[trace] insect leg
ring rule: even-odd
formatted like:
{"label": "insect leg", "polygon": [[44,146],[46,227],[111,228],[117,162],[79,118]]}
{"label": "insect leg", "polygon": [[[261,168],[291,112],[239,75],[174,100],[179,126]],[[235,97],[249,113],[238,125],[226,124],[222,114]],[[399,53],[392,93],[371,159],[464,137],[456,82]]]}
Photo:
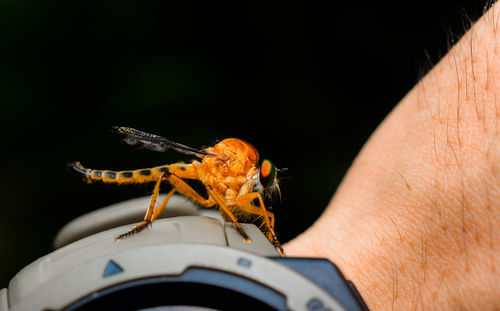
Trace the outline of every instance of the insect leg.
{"label": "insect leg", "polygon": [[270,212],[271,211],[266,211],[266,214],[263,213],[261,208],[257,206],[250,204],[245,204],[247,205],[239,206],[243,212],[245,212],[251,214],[259,215],[265,218],[268,217],[270,220],[270,227],[267,227],[267,233],[266,235],[269,240],[274,246],[277,249],[281,256],[285,256],[285,255],[284,251],[274,231],[275,219],[274,213]]}
{"label": "insect leg", "polygon": [[274,214],[266,209],[265,215],[263,212],[261,208],[252,204],[248,204],[244,205],[238,205],[239,208],[244,212],[261,216],[265,219],[266,216],[270,220],[270,224],[269,227],[265,221],[264,222],[264,223],[268,229],[274,229],[275,219]]}
{"label": "insect leg", "polygon": [[243,195],[235,200],[236,205],[237,205],[241,208],[243,208],[255,199],[258,199],[261,212],[257,213],[253,213],[256,214],[263,215],[267,226],[270,229],[274,229],[274,228],[271,224],[269,217],[267,214],[269,213],[265,207],[262,197],[259,192],[252,192]]}
{"label": "insect leg", "polygon": [[246,234],[236,218],[228,208],[225,203],[223,198],[208,187],[207,186],[207,191],[210,197],[213,198],[223,213],[224,216],[224,214],[231,219],[231,220],[235,225],[238,231],[243,237],[245,242],[250,243],[251,241],[247,234]]}
{"label": "insect leg", "polygon": [[158,218],[162,211],[165,207],[167,203],[171,197],[176,191],[176,189],[174,188],[167,194],[160,205],[155,209],[151,219],[151,221],[153,221]]}
{"label": "insect leg", "polygon": [[[133,227],[127,232],[123,234],[121,234],[117,237],[115,239],[117,242],[126,237],[139,232],[149,225],[152,221],[153,214],[160,189],[161,182],[164,177],[165,173],[162,173],[158,179],[155,185],[149,206],[145,215],[144,220],[139,223]],[[173,194],[172,190],[168,197],[168,198]],[[166,201],[164,200],[164,201],[166,205]]]}
{"label": "insect leg", "polygon": [[[237,199],[235,203],[241,210],[249,213],[263,216],[266,225],[268,230],[267,237],[283,257],[285,255],[282,247],[278,240],[274,230],[275,219],[274,214],[266,209],[261,196],[259,192],[252,192],[244,195]],[[259,206],[256,206],[250,203],[254,199],[259,199]]]}
{"label": "insect leg", "polygon": [[165,179],[172,184],[176,191],[180,193],[190,199],[206,207],[211,207],[215,205],[214,199],[206,199],[204,198],[183,180],[177,176],[171,173],[167,173],[165,176]]}
{"label": "insect leg", "polygon": [[[165,207],[168,201],[176,191],[197,202],[207,207],[213,206],[215,202],[205,199],[180,178],[170,173],[168,169],[166,169],[161,174],[155,186],[151,200],[147,211],[144,220],[132,228],[126,233],[120,235],[114,240],[118,241],[125,237],[141,231],[154,220],[158,218],[159,215]],[[174,188],[166,196],[160,205],[155,210],[155,207],[160,188],[161,181],[165,180],[165,179],[171,183]]]}

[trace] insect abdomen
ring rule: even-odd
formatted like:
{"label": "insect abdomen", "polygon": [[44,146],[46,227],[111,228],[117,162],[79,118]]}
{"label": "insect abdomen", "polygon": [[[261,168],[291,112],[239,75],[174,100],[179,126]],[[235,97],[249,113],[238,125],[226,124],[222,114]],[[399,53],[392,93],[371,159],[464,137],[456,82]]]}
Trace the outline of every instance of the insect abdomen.
{"label": "insect abdomen", "polygon": [[121,171],[99,170],[89,169],[82,166],[80,162],[75,162],[68,165],[68,168],[74,172],[82,176],[85,182],[89,183],[98,182],[121,184],[142,183],[154,182],[157,181],[161,174],[169,171],[168,165],[160,166],[152,168],[140,169],[128,171]]}

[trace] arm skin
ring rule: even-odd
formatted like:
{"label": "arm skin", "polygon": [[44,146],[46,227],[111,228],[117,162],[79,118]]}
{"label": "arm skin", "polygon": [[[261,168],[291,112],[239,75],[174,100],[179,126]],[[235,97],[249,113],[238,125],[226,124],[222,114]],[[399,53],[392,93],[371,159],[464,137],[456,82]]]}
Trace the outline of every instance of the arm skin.
{"label": "arm skin", "polygon": [[327,257],[338,265],[347,277],[353,281],[371,310],[500,310],[500,33],[500,1],[489,9],[484,15],[428,74],[416,85],[381,124],[359,154],[325,212],[312,227],[284,247],[289,256]]}

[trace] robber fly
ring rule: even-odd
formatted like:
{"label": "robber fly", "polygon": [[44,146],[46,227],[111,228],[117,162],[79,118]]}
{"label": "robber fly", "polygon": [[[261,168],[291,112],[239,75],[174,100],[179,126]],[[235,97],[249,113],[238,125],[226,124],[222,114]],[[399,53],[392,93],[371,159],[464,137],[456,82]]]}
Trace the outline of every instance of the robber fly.
{"label": "robber fly", "polygon": [[[252,242],[239,223],[239,220],[252,216],[256,219],[262,219],[261,229],[282,256],[284,253],[274,231],[275,216],[266,208],[263,197],[269,197],[274,192],[279,192],[276,166],[266,158],[259,163],[259,155],[256,149],[250,144],[242,140],[234,138],[225,139],[213,146],[202,150],[195,149],[169,140],[163,137],[126,127],[113,127],[112,131],[120,136],[124,142],[130,145],[163,152],[170,149],[200,158],[201,162],[194,159],[190,164],[178,163],[130,171],[95,170],[86,168],[79,162],[70,163],[68,167],[73,171],[81,175],[87,183],[99,182],[119,184],[143,183],[156,182],[150,203],[143,221],[132,227],[129,231],[118,236],[117,241],[141,231],[154,221],[160,214],[173,194],[177,192],[205,207],[217,207],[226,221],[232,221],[243,238],[245,242]],[[173,187],[163,200],[160,205],[156,207],[156,203],[162,181],[168,181]],[[199,180],[205,187],[208,199],[195,190],[184,180]]]}

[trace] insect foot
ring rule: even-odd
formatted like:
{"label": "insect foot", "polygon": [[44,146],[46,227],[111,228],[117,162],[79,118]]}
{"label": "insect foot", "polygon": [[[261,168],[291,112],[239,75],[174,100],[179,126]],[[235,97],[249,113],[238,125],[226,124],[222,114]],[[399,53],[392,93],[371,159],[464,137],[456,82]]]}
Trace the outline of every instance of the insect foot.
{"label": "insect foot", "polygon": [[117,237],[115,239],[116,242],[118,242],[125,238],[137,233],[141,231],[149,225],[153,224],[152,223],[151,221],[142,221],[136,225],[127,232],[123,234],[121,234]]}

